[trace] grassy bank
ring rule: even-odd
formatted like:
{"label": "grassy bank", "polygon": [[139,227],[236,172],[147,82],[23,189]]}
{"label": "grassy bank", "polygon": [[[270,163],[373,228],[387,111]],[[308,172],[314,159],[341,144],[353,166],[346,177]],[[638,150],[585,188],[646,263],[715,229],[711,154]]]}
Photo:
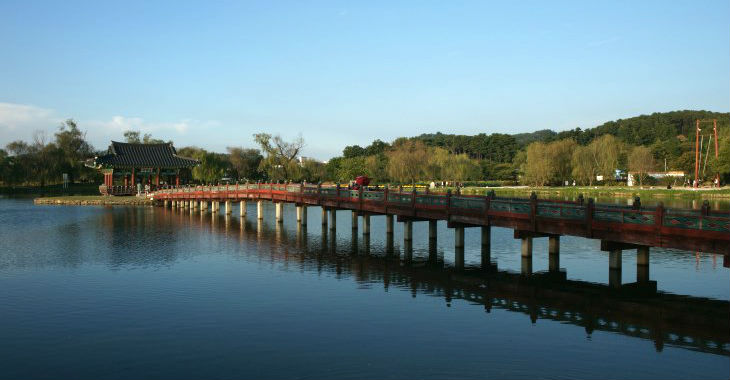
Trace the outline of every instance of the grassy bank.
{"label": "grassy bank", "polygon": [[705,189],[695,190],[683,188],[668,189],[664,188],[612,187],[498,187],[494,188],[474,187],[468,187],[461,190],[465,194],[484,194],[488,191],[494,190],[497,196],[513,197],[528,197],[533,191],[541,198],[574,198],[581,194],[585,197],[602,198],[608,198],[613,197],[626,198],[638,196],[644,199],[685,199],[689,200],[698,199],[730,199],[730,188],[726,187],[718,189]]}
{"label": "grassy bank", "polygon": [[98,195],[94,196],[59,196],[34,198],[34,204],[41,205],[151,205],[154,203],[148,199],[131,196],[105,196]]}

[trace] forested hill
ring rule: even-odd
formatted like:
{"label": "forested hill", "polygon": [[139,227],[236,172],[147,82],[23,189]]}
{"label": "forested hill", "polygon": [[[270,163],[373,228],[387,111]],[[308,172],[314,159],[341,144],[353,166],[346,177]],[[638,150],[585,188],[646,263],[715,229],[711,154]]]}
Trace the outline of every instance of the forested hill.
{"label": "forested hill", "polygon": [[[724,113],[705,111],[682,110],[669,112],[657,113],[610,121],[595,127],[585,129],[577,128],[570,130],[557,132],[549,129],[544,129],[529,133],[523,133],[508,135],[499,134],[457,135],[439,133],[433,134],[423,134],[416,137],[428,145],[448,148],[453,153],[468,153],[476,158],[483,152],[479,148],[486,148],[480,143],[506,143],[510,145],[514,144],[514,150],[521,150],[531,143],[536,142],[551,142],[571,138],[581,145],[586,145],[601,135],[610,134],[631,145],[651,145],[659,141],[675,139],[680,135],[679,140],[690,139],[694,136],[695,120],[717,119],[720,131],[726,131],[730,122],[730,113]],[[511,136],[513,140],[490,141],[489,136]],[[702,128],[707,130],[708,124],[703,124]]]}

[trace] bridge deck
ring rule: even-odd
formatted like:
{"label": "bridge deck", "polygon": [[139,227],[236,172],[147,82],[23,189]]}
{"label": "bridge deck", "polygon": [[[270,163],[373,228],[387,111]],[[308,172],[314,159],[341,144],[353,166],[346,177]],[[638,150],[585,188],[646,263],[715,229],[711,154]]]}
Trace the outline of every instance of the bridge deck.
{"label": "bridge deck", "polygon": [[396,215],[402,220],[446,220],[450,226],[492,226],[505,227],[541,235],[570,235],[621,243],[716,253],[730,256],[730,212],[711,211],[708,206],[698,210],[665,208],[661,205],[652,208],[594,204],[591,198],[587,202],[546,200],[535,198],[503,198],[492,196],[472,196],[468,195],[401,192],[393,189],[377,190],[353,190],[345,188],[297,184],[242,184],[238,185],[188,187],[160,190],[151,194],[151,199],[160,200],[229,201],[266,200],[357,211],[363,213]]}

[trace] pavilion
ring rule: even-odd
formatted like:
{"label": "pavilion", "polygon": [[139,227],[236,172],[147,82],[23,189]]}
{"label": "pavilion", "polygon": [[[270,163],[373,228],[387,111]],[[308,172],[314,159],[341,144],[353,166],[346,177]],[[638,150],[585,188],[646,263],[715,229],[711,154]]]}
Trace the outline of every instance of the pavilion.
{"label": "pavilion", "polygon": [[104,175],[104,184],[99,187],[101,193],[105,195],[127,195],[137,193],[137,184],[143,186],[148,185],[151,190],[165,186],[178,185],[188,182],[190,178],[190,170],[200,163],[197,160],[178,156],[172,143],[153,144],[125,143],[112,141],[106,155],[94,157],[92,166],[100,170]]}

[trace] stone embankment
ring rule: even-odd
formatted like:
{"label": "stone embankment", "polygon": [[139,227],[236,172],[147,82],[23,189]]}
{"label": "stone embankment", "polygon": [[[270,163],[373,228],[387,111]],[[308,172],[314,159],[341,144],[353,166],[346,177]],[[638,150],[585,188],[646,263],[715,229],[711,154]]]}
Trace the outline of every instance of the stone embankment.
{"label": "stone embankment", "polygon": [[131,196],[61,196],[59,197],[43,197],[34,199],[34,204],[39,205],[126,205],[130,206],[153,205],[153,201],[146,198]]}

